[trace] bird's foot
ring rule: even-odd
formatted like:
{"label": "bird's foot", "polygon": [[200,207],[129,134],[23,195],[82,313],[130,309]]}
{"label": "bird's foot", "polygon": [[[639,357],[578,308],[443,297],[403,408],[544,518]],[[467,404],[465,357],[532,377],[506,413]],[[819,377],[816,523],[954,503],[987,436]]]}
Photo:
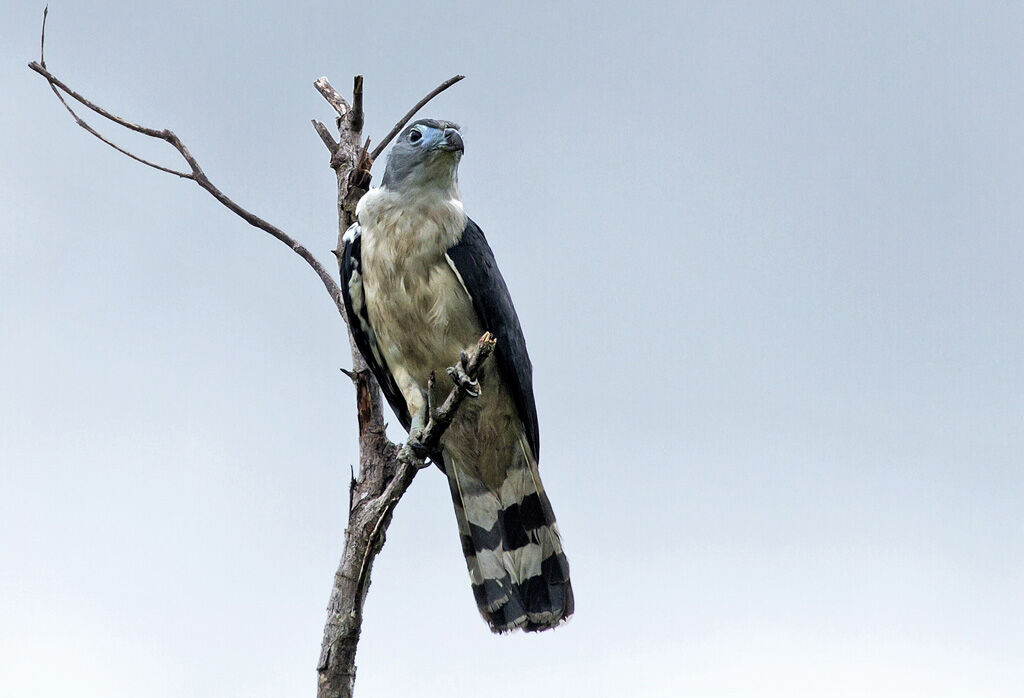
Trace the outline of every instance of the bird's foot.
{"label": "bird's foot", "polygon": [[456,365],[447,369],[447,373],[454,383],[464,390],[469,397],[479,397],[481,391],[478,380],[471,378],[466,371],[468,360],[468,356],[464,350],[460,354],[460,360]]}
{"label": "bird's foot", "polygon": [[411,464],[421,469],[427,467],[426,460],[430,454],[428,450],[421,441],[422,429],[414,427],[410,432],[409,436],[405,444],[403,444],[399,450],[398,456],[400,460]]}

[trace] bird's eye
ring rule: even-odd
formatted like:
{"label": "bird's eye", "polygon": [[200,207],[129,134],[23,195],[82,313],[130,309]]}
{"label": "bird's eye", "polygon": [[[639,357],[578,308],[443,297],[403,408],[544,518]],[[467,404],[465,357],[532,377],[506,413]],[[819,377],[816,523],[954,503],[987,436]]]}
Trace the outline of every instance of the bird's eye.
{"label": "bird's eye", "polygon": [[422,136],[421,131],[415,129],[410,132],[409,137],[409,141],[412,143],[416,143],[421,140]]}

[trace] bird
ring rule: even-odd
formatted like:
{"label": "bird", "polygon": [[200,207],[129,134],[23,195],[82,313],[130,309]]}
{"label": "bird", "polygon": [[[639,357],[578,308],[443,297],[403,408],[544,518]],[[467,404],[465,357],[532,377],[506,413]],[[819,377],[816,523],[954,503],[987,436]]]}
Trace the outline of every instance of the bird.
{"label": "bird", "polygon": [[[343,236],[340,260],[344,306],[353,338],[401,424],[409,433],[409,444],[420,457],[426,455],[446,473],[475,601],[491,632],[542,631],[560,625],[574,613],[574,600],[567,561],[552,508],[539,475],[539,428],[532,382],[532,367],[517,312],[483,231],[465,212],[458,187],[458,167],[465,149],[459,125],[448,121],[421,118],[405,127],[393,144],[380,185],[367,191],[356,206],[356,220]],[[427,454],[419,438],[428,420],[429,404],[439,404],[455,385],[469,393],[436,450]],[[475,381],[466,372],[466,353],[487,330],[497,338],[493,360],[485,363]],[[438,377],[428,401],[432,373]]]}

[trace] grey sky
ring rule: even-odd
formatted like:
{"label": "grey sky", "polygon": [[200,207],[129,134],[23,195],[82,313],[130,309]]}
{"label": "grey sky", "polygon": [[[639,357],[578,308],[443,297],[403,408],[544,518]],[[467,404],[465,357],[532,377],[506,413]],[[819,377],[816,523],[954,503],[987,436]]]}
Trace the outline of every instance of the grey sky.
{"label": "grey sky", "polygon": [[[175,129],[222,189],[328,258],[336,232],[333,177],[309,119],[331,116],[311,82],[326,73],[339,88],[365,73],[369,135],[377,139],[429,88],[458,71],[470,76],[423,112],[462,123],[467,148],[460,175],[466,209],[488,234],[515,299],[534,360],[545,477],[572,567],[578,614],[565,628],[539,636],[491,637],[474,608],[444,478],[424,472],[401,505],[374,574],[359,660],[359,694],[644,696],[1010,696],[1019,693],[1024,667],[1024,321],[1024,133],[1024,7],[1019,3],[714,3],[672,8],[638,4],[203,3],[51,2],[47,58],[50,69],[87,95],[134,120]],[[3,0],[0,27],[0,338],[0,694],[7,696],[311,696],[325,606],[342,541],[348,464],[356,458],[344,328],[315,276],[281,244],[236,219],[197,187],[131,163],[77,128],[26,63],[36,58],[42,3]],[[141,151],[175,163],[168,150],[124,138]]]}

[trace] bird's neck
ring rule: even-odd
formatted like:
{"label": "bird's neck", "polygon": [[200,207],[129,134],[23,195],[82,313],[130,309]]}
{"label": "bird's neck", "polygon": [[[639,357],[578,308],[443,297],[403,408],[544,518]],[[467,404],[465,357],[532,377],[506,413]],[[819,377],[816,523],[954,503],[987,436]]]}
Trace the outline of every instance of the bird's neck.
{"label": "bird's neck", "polygon": [[364,195],[357,207],[357,214],[364,236],[379,237],[417,237],[419,244],[444,252],[458,241],[467,221],[467,217],[455,186],[446,191],[423,187],[411,188],[395,191],[383,186],[371,190]]}

